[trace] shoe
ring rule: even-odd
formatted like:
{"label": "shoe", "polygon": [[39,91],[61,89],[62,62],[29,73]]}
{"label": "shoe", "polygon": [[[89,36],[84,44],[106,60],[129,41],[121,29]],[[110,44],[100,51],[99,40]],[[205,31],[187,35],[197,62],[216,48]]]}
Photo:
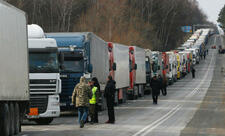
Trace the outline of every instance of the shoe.
{"label": "shoe", "polygon": [[84,121],[82,119],[80,123],[80,128],[83,128],[84,126]]}
{"label": "shoe", "polygon": [[108,121],[104,122],[108,124],[109,123],[110,123],[109,119]]}
{"label": "shoe", "polygon": [[108,122],[111,124],[115,124],[115,121],[111,121],[113,122]]}
{"label": "shoe", "polygon": [[94,121],[94,123],[100,123],[98,121]]}
{"label": "shoe", "polygon": [[92,125],[95,123],[92,121],[88,122]]}

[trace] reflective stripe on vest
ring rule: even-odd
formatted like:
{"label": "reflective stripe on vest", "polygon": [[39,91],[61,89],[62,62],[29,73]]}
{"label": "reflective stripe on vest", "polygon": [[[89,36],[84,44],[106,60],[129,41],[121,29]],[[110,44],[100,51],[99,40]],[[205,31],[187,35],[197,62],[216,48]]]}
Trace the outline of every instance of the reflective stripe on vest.
{"label": "reflective stripe on vest", "polygon": [[96,104],[96,95],[97,87],[93,87],[92,90],[92,97],[89,101],[90,104]]}

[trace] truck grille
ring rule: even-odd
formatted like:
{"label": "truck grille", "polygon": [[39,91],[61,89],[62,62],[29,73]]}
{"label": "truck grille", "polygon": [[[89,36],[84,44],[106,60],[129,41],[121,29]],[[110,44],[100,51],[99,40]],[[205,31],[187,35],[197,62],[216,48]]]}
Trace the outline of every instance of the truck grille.
{"label": "truck grille", "polygon": [[48,104],[48,96],[46,95],[31,95],[30,98],[30,108],[38,108],[38,113],[41,114],[46,112]]}
{"label": "truck grille", "polygon": [[39,79],[32,80],[34,79],[30,80],[30,93],[33,94],[48,93],[55,93],[57,88],[57,81],[55,79],[49,80],[50,79],[46,80],[42,79],[43,80]]}

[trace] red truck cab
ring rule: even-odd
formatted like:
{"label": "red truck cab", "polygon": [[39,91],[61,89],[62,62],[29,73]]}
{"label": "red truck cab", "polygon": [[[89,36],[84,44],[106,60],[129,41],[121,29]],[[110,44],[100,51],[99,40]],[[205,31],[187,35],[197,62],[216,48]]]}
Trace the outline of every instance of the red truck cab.
{"label": "red truck cab", "polygon": [[162,70],[163,75],[163,79],[167,79],[167,73],[169,73],[169,65],[168,67],[169,63],[169,58],[168,54],[165,53],[167,52],[163,52],[162,55],[162,62],[163,72]]}
{"label": "red truck cab", "polygon": [[129,67],[130,65],[129,71],[130,69],[129,73],[130,72],[129,76],[130,80],[130,87],[128,89],[128,97],[131,97],[131,99],[135,98],[137,94],[135,94],[134,86],[136,78],[136,70],[137,66],[135,62],[134,47],[129,47]]}

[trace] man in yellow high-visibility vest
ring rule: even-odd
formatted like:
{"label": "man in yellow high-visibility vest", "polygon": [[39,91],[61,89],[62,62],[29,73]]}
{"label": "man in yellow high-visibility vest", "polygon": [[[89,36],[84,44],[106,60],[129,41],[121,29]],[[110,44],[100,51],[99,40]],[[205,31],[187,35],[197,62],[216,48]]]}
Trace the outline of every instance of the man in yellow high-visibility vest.
{"label": "man in yellow high-visibility vest", "polygon": [[91,87],[92,97],[89,101],[90,106],[89,109],[90,107],[90,112],[91,122],[89,123],[93,124],[95,119],[95,114],[96,106],[97,98],[97,94],[98,88],[94,86],[94,82],[92,80],[90,83]]}

